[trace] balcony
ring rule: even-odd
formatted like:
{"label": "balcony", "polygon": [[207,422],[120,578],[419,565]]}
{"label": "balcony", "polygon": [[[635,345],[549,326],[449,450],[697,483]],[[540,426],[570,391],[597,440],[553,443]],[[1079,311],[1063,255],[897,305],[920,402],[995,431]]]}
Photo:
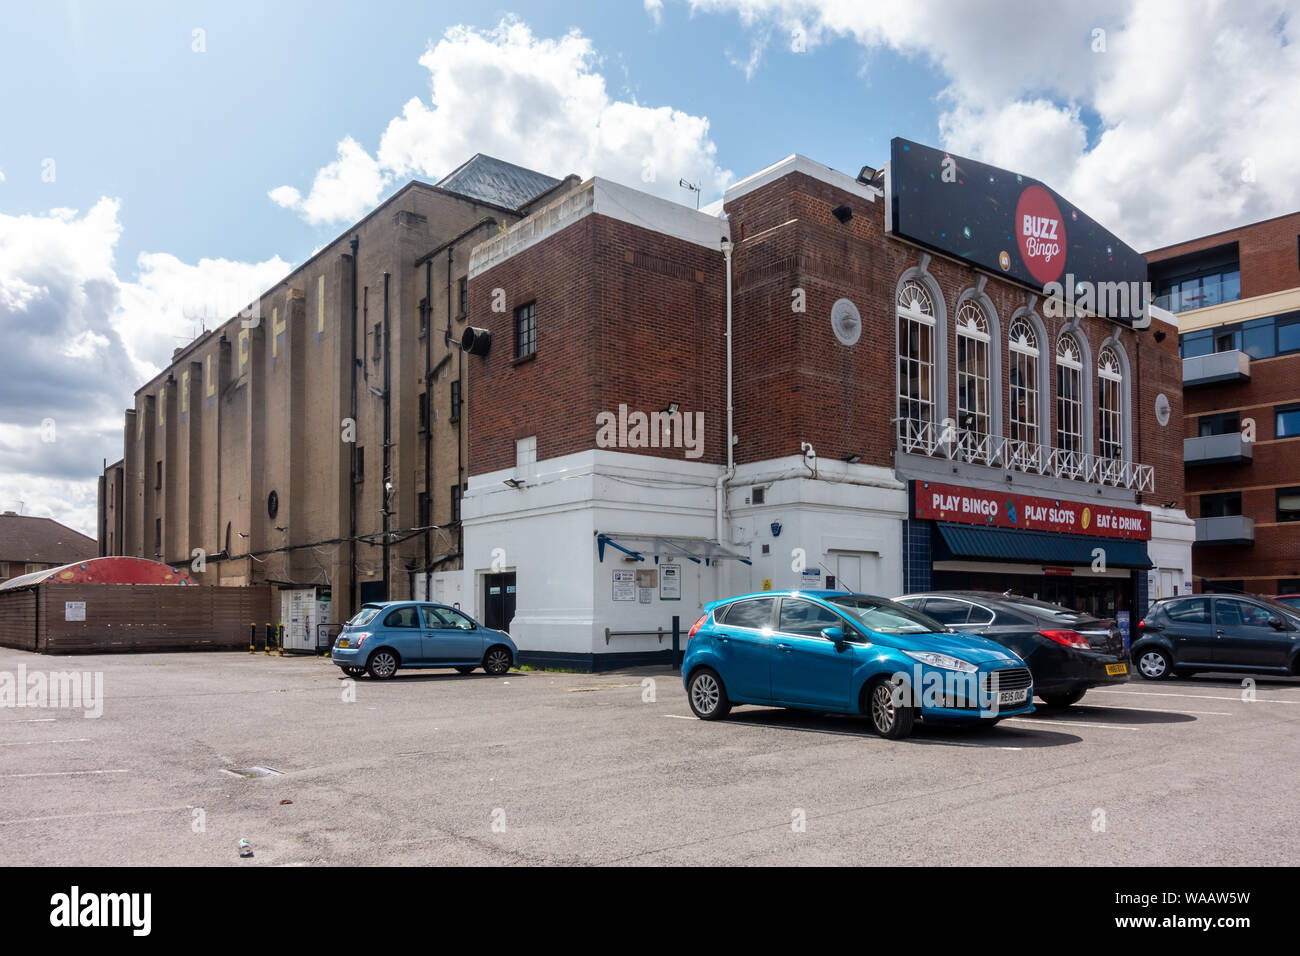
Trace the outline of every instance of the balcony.
{"label": "balcony", "polygon": [[1233,350],[1192,357],[1183,359],[1183,386],[1188,387],[1224,382],[1250,381],[1250,357],[1246,352]]}
{"label": "balcony", "polygon": [[1254,543],[1254,522],[1252,518],[1242,515],[1231,515],[1195,519],[1195,545],[1250,545]]}
{"label": "balcony", "polygon": [[899,452],[945,458],[952,461],[1001,468],[1005,471],[1069,479],[1138,491],[1154,491],[1154,466],[1102,457],[1004,437],[961,430],[944,429],[932,422],[901,419],[898,443]]}
{"label": "balcony", "polygon": [[1235,431],[1225,434],[1213,435],[1184,439],[1184,459],[1186,467],[1191,467],[1233,463],[1249,463],[1253,461],[1253,443],[1246,441],[1240,431]]}

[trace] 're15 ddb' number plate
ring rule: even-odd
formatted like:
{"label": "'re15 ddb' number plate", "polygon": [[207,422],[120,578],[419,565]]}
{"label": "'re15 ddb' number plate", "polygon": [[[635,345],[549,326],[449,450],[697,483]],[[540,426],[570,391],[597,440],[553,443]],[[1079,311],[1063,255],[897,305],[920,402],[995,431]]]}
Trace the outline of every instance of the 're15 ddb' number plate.
{"label": "'re15 ddb' number plate", "polygon": [[1106,673],[1111,676],[1127,674],[1127,666],[1124,662],[1106,665]]}

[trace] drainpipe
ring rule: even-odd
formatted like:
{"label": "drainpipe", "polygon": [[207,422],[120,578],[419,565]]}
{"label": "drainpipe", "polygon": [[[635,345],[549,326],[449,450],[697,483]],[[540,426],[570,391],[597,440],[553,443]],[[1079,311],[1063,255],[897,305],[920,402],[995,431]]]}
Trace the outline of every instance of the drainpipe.
{"label": "drainpipe", "polygon": [[[456,427],[457,451],[457,497],[459,501],[463,482],[462,439],[465,433],[465,422],[466,408],[463,377],[463,350],[457,347],[457,379],[462,403],[461,418]],[[451,331],[452,301],[452,269],[454,245],[450,245],[447,250],[446,300],[447,306],[447,329],[446,336],[449,348],[452,340]],[[464,548],[463,527],[458,519],[457,524],[457,552],[463,556]]]}
{"label": "drainpipe", "polygon": [[[428,516],[420,516],[429,523],[433,523],[433,477],[431,471],[431,451],[434,401],[431,368],[432,312],[431,287],[431,277],[432,259],[425,262],[424,335],[425,369],[424,373],[425,431],[424,451],[425,499],[428,503]],[[431,601],[431,532],[427,530],[423,534],[424,566],[426,592],[423,599]]]}
{"label": "drainpipe", "polygon": [[390,502],[393,494],[390,467],[391,426],[390,373],[389,281],[391,273],[384,272],[383,327],[383,438],[382,537],[382,576],[385,600],[391,600],[389,579],[390,571],[389,535],[390,525]]}
{"label": "drainpipe", "polygon": [[355,432],[358,412],[357,401],[357,327],[358,309],[357,286],[358,273],[357,258],[359,240],[355,236],[350,240],[351,258],[351,329],[350,398],[350,417],[354,428],[353,440],[349,445],[349,587],[348,598],[349,616],[357,610],[357,580],[356,547],[357,521],[356,453],[357,449]]}
{"label": "drainpipe", "polygon": [[733,437],[733,366],[732,337],[732,256],[733,246],[729,238],[723,238],[720,247],[725,259],[726,311],[726,429],[727,467],[725,472],[719,476],[716,486],[716,535],[719,546],[723,545],[723,535],[725,515],[726,486],[733,476],[735,471]]}

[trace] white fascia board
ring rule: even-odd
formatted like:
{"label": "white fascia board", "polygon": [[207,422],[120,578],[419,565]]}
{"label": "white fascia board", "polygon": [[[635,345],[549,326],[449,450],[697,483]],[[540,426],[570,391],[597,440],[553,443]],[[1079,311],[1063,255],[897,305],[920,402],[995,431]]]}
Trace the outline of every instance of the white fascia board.
{"label": "white fascia board", "polygon": [[724,203],[730,202],[789,174],[798,172],[874,203],[884,193],[880,190],[862,183],[853,177],[798,154],[792,154],[778,162],[739,181],[728,188],[724,194]]}
{"label": "white fascia board", "polygon": [[502,234],[487,240],[472,249],[469,264],[469,277],[473,278],[592,214],[598,214],[711,249],[720,249],[721,239],[730,239],[730,226],[726,217],[701,211],[598,177],[593,177],[575,189],[540,208]]}

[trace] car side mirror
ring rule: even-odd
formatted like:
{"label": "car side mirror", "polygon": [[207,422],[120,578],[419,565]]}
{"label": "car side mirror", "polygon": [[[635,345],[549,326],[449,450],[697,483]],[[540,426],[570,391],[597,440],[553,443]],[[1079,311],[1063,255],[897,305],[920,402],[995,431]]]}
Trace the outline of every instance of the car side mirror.
{"label": "car side mirror", "polygon": [[1277,617],[1271,617],[1269,624],[1275,629],[1281,631],[1288,631],[1294,628],[1284,620]]}
{"label": "car side mirror", "polygon": [[837,645],[845,643],[845,635],[843,629],[837,626],[823,628],[820,633],[823,638]]}

